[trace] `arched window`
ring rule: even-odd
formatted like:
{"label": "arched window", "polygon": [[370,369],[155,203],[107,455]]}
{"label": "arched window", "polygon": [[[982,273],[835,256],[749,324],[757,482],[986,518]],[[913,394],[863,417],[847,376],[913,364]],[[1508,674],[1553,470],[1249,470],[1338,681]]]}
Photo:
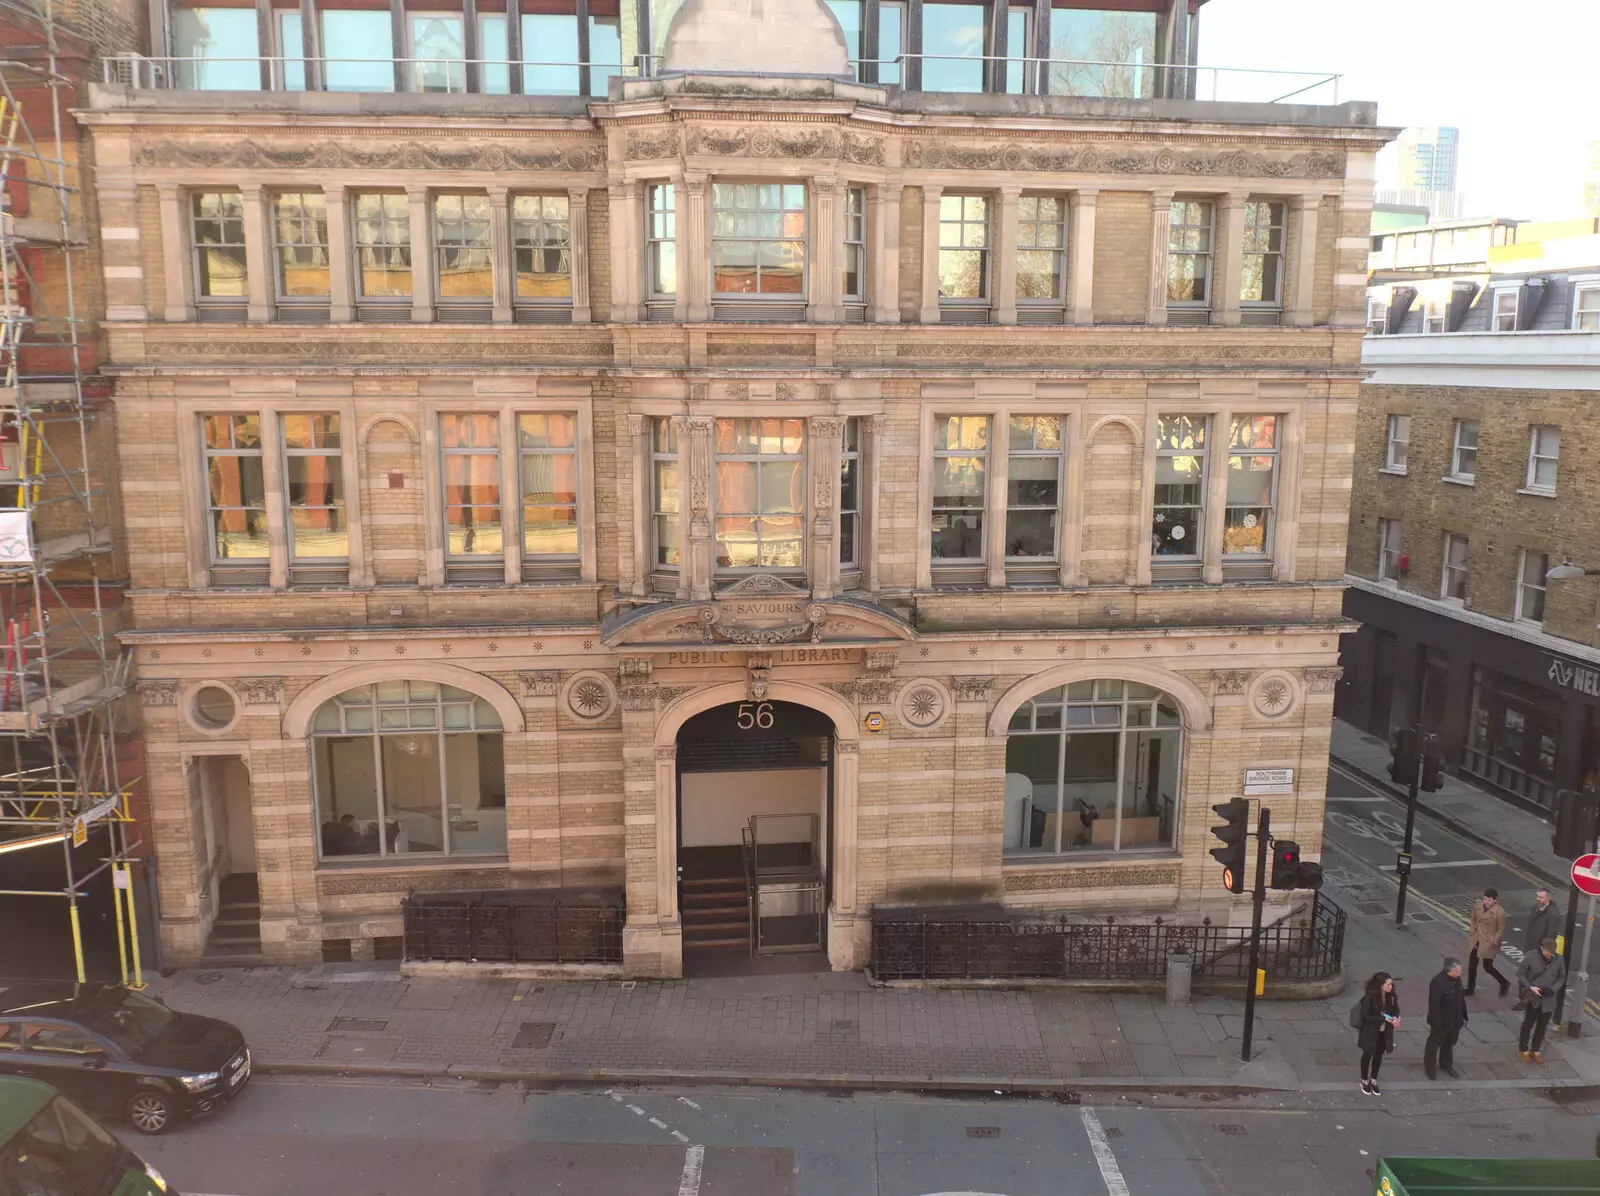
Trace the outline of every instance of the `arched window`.
{"label": "arched window", "polygon": [[1178,795],[1182,729],[1179,707],[1172,697],[1146,685],[1116,680],[1079,681],[1040,693],[1017,709],[1008,727],[1005,787],[1005,854],[1012,857],[1063,854],[1081,851],[1123,851],[1173,847]]}
{"label": "arched window", "polygon": [[505,776],[500,717],[488,702],[456,687],[421,681],[386,681],[345,691],[319,706],[312,724],[314,775],[322,858],[451,855],[506,851]]}

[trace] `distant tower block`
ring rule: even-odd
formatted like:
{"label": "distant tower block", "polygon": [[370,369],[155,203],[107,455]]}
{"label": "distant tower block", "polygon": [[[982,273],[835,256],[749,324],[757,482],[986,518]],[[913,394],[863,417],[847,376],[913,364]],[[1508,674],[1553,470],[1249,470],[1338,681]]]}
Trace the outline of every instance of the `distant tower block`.
{"label": "distant tower block", "polygon": [[670,27],[665,44],[663,70],[850,77],[852,73],[842,29],[822,0],[686,0]]}

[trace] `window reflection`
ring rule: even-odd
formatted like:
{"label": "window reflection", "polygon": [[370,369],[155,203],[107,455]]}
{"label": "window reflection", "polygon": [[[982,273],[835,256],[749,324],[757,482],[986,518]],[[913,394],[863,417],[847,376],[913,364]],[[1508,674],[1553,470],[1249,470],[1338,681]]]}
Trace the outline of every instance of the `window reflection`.
{"label": "window reflection", "polygon": [[325,85],[329,91],[387,92],[395,90],[393,25],[389,10],[324,10],[320,12]]}
{"label": "window reflection", "polygon": [[922,87],[923,91],[979,92],[983,90],[983,56],[985,49],[984,29],[986,10],[982,4],[926,4],[923,8],[923,32]]}
{"label": "window reflection", "polygon": [[1153,94],[1154,70],[1149,66],[1156,61],[1157,14],[1089,10],[1056,6],[1050,14],[1050,64],[1046,73],[1046,88],[1051,94],[1132,98],[1146,98]]}
{"label": "window reflection", "polygon": [[179,8],[173,14],[173,37],[176,56],[182,60],[177,64],[180,86],[189,89],[259,89],[260,77],[257,59],[260,54],[257,13],[253,8]]}
{"label": "window reflection", "polygon": [[721,568],[799,569],[804,566],[805,423],[797,419],[717,419],[714,429],[714,447],[717,567]]}
{"label": "window reflection", "polygon": [[579,95],[579,60],[577,16],[571,14],[549,13],[525,14],[521,18],[523,73],[523,92],[530,95]]}
{"label": "window reflection", "polygon": [[466,88],[465,56],[461,16],[449,14],[412,14],[410,19],[411,55],[414,60],[411,65],[412,90],[423,92],[464,92]]}

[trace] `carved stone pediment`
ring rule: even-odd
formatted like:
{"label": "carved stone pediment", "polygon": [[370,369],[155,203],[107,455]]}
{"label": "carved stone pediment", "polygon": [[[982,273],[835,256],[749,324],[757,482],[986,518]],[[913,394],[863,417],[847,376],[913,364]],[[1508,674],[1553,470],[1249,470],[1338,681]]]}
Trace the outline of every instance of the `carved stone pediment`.
{"label": "carved stone pediment", "polygon": [[[809,600],[805,593],[790,587],[774,591],[753,587],[738,593],[734,587],[709,601],[671,603],[629,616],[605,634],[606,644],[636,652],[648,645],[697,647],[707,645],[762,649],[914,639],[912,628],[895,616],[863,603]],[[885,674],[893,668],[895,652],[877,647],[871,660],[863,663],[872,671]],[[762,582],[759,577],[739,584]]]}
{"label": "carved stone pediment", "polygon": [[728,599],[756,596],[777,596],[804,597],[810,595],[808,590],[798,587],[778,576],[767,574],[757,574],[740,580],[736,583],[718,591],[717,598]]}

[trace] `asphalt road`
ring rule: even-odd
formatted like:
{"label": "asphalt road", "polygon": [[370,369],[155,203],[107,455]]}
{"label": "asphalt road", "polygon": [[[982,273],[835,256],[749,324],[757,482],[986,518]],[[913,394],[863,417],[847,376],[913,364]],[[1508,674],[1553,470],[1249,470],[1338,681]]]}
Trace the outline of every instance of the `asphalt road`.
{"label": "asphalt road", "polygon": [[1535,1091],[1415,1092],[1370,1099],[1352,1092],[1310,1094],[1294,1099],[1103,1095],[1089,1108],[1038,1099],[949,1099],[908,1094],[842,1094],[710,1089],[530,1092],[515,1086],[259,1076],[230,1109],[158,1139],[123,1136],[187,1196],[543,1196],[548,1193],[624,1196],[1225,1196],[1352,1196],[1371,1191],[1371,1171],[1381,1154],[1460,1154],[1593,1157],[1600,1094],[1568,1091],[1561,1106]]}
{"label": "asphalt road", "polygon": [[[1509,958],[1500,970],[1514,980],[1514,970],[1522,955],[1520,948],[1526,914],[1533,908],[1535,891],[1548,882],[1497,858],[1419,814],[1414,828],[1413,859],[1407,906],[1408,914],[1455,921],[1464,926],[1470,910],[1486,887],[1495,887],[1508,914],[1503,953]],[[1334,767],[1329,776],[1325,839],[1366,867],[1394,881],[1397,850],[1403,841],[1405,803]],[[1600,996],[1600,944],[1598,940],[1590,958],[1591,998]],[[1581,949],[1584,906],[1579,905],[1575,951]],[[1551,895],[1564,914],[1568,893],[1556,887]],[[1393,889],[1387,889],[1389,909],[1394,909]],[[1600,1004],[1591,1004],[1591,1013],[1600,1013]],[[1425,794],[1419,804],[1426,809]]]}

